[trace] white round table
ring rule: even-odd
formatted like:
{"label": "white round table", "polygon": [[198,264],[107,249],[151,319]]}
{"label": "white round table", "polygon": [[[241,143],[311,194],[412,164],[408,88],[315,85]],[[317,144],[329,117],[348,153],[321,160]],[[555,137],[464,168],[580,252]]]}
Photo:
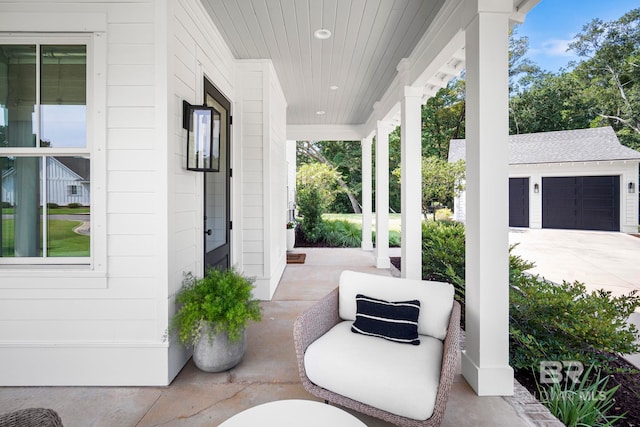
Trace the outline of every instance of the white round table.
{"label": "white round table", "polygon": [[221,424],[220,427],[239,427],[256,426],[265,427],[272,426],[285,427],[289,426],[322,427],[330,426],[351,427],[367,427],[364,423],[345,411],[321,402],[305,400],[281,400],[267,403],[250,408],[230,418]]}

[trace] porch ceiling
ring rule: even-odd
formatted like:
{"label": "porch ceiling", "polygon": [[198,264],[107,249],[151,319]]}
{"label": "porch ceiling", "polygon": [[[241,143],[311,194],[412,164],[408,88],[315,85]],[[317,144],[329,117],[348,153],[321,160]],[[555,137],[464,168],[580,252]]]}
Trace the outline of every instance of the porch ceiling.
{"label": "porch ceiling", "polygon": [[[374,103],[381,98],[397,73],[397,67],[401,59],[410,55],[444,3],[443,0],[201,0],[237,59],[272,59],[288,104],[287,119],[288,125],[354,125],[364,123],[371,114]],[[314,38],[313,32],[322,28],[330,30],[333,36],[322,41]]]}

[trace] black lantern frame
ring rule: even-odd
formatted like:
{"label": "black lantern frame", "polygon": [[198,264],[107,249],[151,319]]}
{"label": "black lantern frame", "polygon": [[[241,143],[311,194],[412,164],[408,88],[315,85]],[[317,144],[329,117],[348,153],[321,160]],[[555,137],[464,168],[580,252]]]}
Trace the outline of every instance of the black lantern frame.
{"label": "black lantern frame", "polygon": [[191,171],[210,172],[219,172],[220,166],[220,129],[221,125],[220,114],[215,108],[206,106],[194,106],[185,101],[183,103],[183,126],[187,131],[186,169]]}

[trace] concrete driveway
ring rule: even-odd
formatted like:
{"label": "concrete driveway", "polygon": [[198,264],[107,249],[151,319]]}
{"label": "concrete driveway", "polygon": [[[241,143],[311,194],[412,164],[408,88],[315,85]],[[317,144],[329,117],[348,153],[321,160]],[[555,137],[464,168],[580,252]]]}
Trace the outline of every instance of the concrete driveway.
{"label": "concrete driveway", "polygon": [[[513,252],[525,259],[533,262],[537,265],[530,272],[544,277],[554,282],[571,281],[579,281],[584,283],[588,290],[604,289],[616,296],[627,294],[633,290],[640,290],[640,238],[622,233],[591,231],[538,229],[517,229],[511,228],[509,234],[510,244],[519,243]],[[640,329],[640,308],[628,319]],[[640,354],[625,356],[630,361],[640,368]]]}
{"label": "concrete driveway", "polygon": [[627,294],[634,289],[640,290],[640,239],[624,233],[568,230],[534,229],[510,229],[509,238],[510,243],[520,243],[512,252],[536,263],[536,267],[529,272],[540,275],[554,282],[575,281],[584,282],[588,290],[601,289],[611,291],[613,295]]}

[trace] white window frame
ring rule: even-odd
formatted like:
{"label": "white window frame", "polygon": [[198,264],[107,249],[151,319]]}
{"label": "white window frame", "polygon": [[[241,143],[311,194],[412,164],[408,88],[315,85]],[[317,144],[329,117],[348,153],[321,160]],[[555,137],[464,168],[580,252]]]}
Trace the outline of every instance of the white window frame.
{"label": "white window frame", "polygon": [[[0,148],[0,156],[52,157],[59,156],[86,156],[90,158],[91,164],[90,180],[93,190],[90,195],[91,217],[90,257],[50,257],[0,258],[0,287],[14,286],[15,281],[1,280],[3,277],[12,278],[21,278],[26,287],[50,287],[41,283],[31,286],[34,277],[70,278],[83,280],[67,280],[69,288],[106,288],[107,256],[106,212],[106,84],[107,62],[106,18],[103,23],[98,14],[88,14],[88,21],[95,22],[100,31],[77,33],[8,33],[0,32],[0,44],[41,45],[51,45],[78,44],[85,45],[87,50],[87,88],[86,109],[87,145],[83,148],[28,147]],[[14,22],[25,22],[21,15],[33,15],[17,13]]]}

